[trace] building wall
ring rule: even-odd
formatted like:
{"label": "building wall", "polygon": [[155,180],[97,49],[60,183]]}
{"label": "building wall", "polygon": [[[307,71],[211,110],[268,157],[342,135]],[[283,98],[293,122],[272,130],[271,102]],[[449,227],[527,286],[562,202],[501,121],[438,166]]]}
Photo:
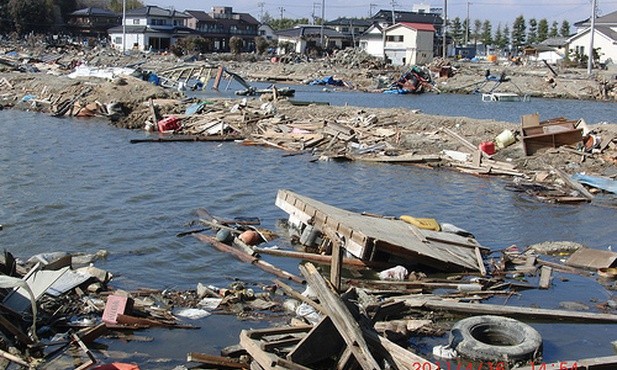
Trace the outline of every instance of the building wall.
{"label": "building wall", "polygon": [[[594,36],[594,48],[600,48],[599,53],[600,53],[599,62],[605,62],[610,58],[615,63],[617,63],[617,46],[614,39],[613,41],[603,34],[596,32]],[[569,52],[573,53],[578,49],[576,48],[582,49],[585,55],[589,55],[590,37],[590,33],[588,32],[585,34],[571,39],[569,46]]]}

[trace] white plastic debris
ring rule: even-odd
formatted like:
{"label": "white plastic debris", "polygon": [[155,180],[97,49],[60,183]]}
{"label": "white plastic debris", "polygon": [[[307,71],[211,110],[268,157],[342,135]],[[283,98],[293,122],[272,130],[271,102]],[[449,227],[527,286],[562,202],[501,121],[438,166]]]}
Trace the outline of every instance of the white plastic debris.
{"label": "white plastic debris", "polygon": [[214,298],[206,297],[201,300],[198,304],[198,305],[204,309],[209,310],[216,310],[222,301],[222,298]]}
{"label": "white plastic debris", "polygon": [[175,311],[175,315],[182,317],[183,317],[194,320],[204,318],[210,315],[211,315],[211,313],[207,311],[202,309],[191,308],[187,308],[185,309],[181,309],[176,312]]}
{"label": "white plastic debris", "polygon": [[457,351],[449,347],[449,345],[440,345],[433,347],[432,351],[434,356],[437,357],[445,359],[453,359],[457,357]]}
{"label": "white plastic debris", "polygon": [[296,313],[298,316],[303,318],[313,325],[316,325],[322,319],[322,315],[318,313],[315,308],[305,303],[301,303],[297,308]]}
{"label": "white plastic debris", "polygon": [[404,267],[399,265],[386,270],[382,271],[378,274],[380,279],[383,280],[391,280],[402,281],[406,279],[408,275],[408,270]]}

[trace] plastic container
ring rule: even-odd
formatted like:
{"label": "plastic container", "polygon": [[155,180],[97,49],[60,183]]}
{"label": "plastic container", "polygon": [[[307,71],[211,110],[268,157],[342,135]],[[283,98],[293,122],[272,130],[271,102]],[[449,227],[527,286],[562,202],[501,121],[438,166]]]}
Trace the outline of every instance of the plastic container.
{"label": "plastic container", "polygon": [[497,55],[488,55],[487,58],[488,61],[491,62],[496,62],[497,60]]}
{"label": "plastic container", "polygon": [[158,122],[158,129],[160,132],[176,130],[180,128],[180,121],[177,117],[173,116],[169,116],[169,117],[163,119]]}
{"label": "plastic container", "polygon": [[494,141],[498,148],[502,149],[514,143],[515,141],[514,135],[512,131],[506,129],[497,136]]}
{"label": "plastic container", "polygon": [[495,154],[496,150],[495,147],[495,143],[491,141],[486,141],[488,142],[483,142],[479,144],[479,150],[480,150],[488,155],[492,155]]}

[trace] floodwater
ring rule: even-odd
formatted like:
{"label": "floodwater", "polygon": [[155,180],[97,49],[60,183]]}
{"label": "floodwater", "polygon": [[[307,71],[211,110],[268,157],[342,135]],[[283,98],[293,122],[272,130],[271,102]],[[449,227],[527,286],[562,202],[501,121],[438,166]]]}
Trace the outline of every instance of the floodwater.
{"label": "floodwater", "polygon": [[[129,290],[140,288],[192,290],[199,282],[225,287],[237,277],[251,285],[270,284],[273,277],[250,265],[242,263],[190,237],[178,238],[177,233],[190,229],[189,223],[197,219],[195,210],[202,207],[221,217],[258,216],[265,228],[276,229],[275,222],[288,216],[274,205],[277,189],[286,188],[345,209],[392,215],[410,214],[455,224],[473,232],[480,243],[496,251],[514,244],[521,247],[548,240],[570,240],[599,249],[617,247],[615,209],[590,205],[547,205],[505,190],[505,179],[481,178],[445,170],[430,170],[406,166],[359,163],[309,162],[310,156],[283,157],[281,151],[226,143],[156,143],[130,144],[128,140],[143,137],[143,132],[118,129],[98,120],[58,119],[35,113],[4,110],[0,114],[0,246],[19,257],[25,258],[38,253],[60,251],[93,253],[101,249],[109,251],[109,256],[95,265],[114,273],[113,287]],[[224,346],[237,344],[240,329],[264,327],[269,323],[248,320],[240,321],[231,316],[214,315],[190,323],[201,328],[197,330],[149,329],[135,334],[154,338],[148,343],[101,340],[108,346],[106,356],[123,361],[134,361],[146,368],[171,368],[184,362],[188,352],[218,353]],[[543,335],[546,361],[613,355],[614,349],[610,342],[617,339],[614,325],[531,323]],[[548,291],[528,290],[509,298],[508,304],[557,308],[562,301],[582,302],[596,312],[595,304],[613,298],[613,292],[593,279],[555,272],[552,288]],[[575,114],[560,113],[571,118],[581,116],[590,122],[615,121],[615,105],[582,101]],[[377,101],[403,101],[412,108],[421,101],[429,104],[429,96],[378,96],[346,92],[343,101],[368,106]],[[470,115],[480,103],[477,97],[439,95],[450,103],[437,105],[457,111],[443,111],[439,114]],[[410,344],[428,357],[434,344],[444,344],[447,338],[413,339]],[[297,261],[272,257],[264,259],[297,274]],[[549,100],[540,105],[554,104],[541,112],[541,117],[553,117],[546,112],[571,107],[570,103]],[[311,92],[338,100],[340,93]],[[316,100],[311,96],[298,94],[297,100]],[[506,298],[492,298],[490,303],[504,303]],[[128,358],[119,357],[118,352],[128,352]],[[600,112],[591,119],[588,112]],[[285,248],[285,241],[273,242]],[[420,106],[423,111],[430,112],[428,106]],[[489,118],[503,119],[501,115]]]}

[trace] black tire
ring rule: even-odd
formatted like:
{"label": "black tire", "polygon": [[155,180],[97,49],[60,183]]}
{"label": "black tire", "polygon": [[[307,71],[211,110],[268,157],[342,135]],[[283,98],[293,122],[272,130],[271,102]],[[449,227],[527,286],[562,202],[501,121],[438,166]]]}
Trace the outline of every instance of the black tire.
{"label": "black tire", "polygon": [[498,316],[484,315],[466,318],[456,323],[450,331],[450,348],[455,349],[460,356],[473,360],[514,362],[524,360],[535,359],[540,355],[542,347],[542,337],[535,329],[528,325],[512,318]]}

